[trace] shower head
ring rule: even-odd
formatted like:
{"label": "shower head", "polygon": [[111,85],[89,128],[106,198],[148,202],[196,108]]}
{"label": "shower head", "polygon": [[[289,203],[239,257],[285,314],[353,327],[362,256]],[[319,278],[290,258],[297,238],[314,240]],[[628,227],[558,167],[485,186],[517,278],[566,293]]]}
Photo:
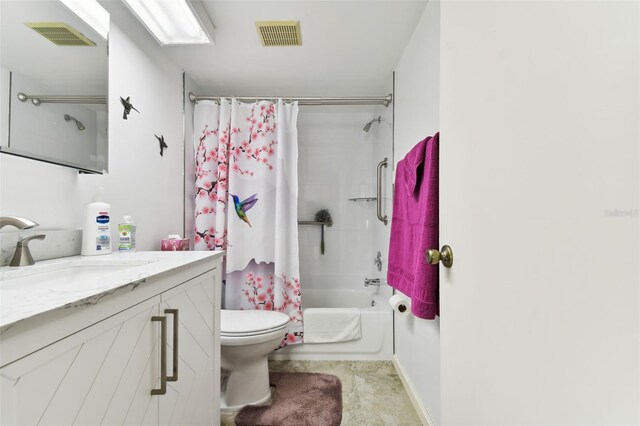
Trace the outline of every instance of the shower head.
{"label": "shower head", "polygon": [[86,128],[83,124],[83,123],[68,114],[65,114],[64,117],[65,121],[68,122],[73,120],[74,121],[76,125],[78,130],[81,131],[85,130]]}
{"label": "shower head", "polygon": [[369,132],[372,124],[377,121],[379,124],[381,121],[381,116],[379,116],[379,117],[372,120],[365,125],[363,129],[364,132]]}

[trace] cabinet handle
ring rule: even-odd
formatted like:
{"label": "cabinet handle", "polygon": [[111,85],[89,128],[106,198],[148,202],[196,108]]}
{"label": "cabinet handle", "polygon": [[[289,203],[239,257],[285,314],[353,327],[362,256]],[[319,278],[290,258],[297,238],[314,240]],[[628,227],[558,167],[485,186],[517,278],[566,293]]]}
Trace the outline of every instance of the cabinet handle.
{"label": "cabinet handle", "polygon": [[178,381],[178,366],[179,362],[178,353],[178,347],[179,341],[178,337],[179,319],[178,309],[165,309],[164,312],[166,314],[173,314],[173,368],[172,375],[167,377],[167,381]]}
{"label": "cabinet handle", "polygon": [[159,389],[151,389],[151,395],[162,395],[166,394],[166,384],[167,380],[166,363],[167,354],[166,353],[167,340],[166,335],[167,330],[166,323],[166,316],[152,316],[151,321],[160,321],[161,330],[160,337],[161,337],[160,350],[161,357],[160,361],[161,377],[161,385]]}

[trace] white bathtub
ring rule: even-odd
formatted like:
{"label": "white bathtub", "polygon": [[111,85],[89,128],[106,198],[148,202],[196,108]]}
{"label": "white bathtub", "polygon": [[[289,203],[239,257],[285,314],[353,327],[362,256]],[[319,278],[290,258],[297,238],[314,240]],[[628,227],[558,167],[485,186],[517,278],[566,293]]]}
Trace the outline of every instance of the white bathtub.
{"label": "white bathtub", "polygon": [[391,360],[393,353],[393,337],[392,310],[387,302],[387,298],[380,295],[374,294],[367,290],[353,290],[337,289],[321,290],[309,289],[302,292],[303,315],[306,308],[361,308],[361,328],[362,338],[352,341],[332,343],[306,343],[288,346],[272,353],[269,359],[280,360]]}

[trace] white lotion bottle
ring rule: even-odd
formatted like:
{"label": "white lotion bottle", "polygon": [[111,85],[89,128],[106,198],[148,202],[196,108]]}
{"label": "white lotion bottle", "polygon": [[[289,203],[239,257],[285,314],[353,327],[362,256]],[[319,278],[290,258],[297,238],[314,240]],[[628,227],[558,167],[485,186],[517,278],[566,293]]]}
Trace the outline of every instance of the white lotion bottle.
{"label": "white lotion bottle", "polygon": [[110,204],[98,200],[101,198],[102,186],[97,191],[93,198],[93,202],[86,205],[84,222],[81,254],[86,256],[97,255],[110,254],[112,250],[111,237],[111,208]]}

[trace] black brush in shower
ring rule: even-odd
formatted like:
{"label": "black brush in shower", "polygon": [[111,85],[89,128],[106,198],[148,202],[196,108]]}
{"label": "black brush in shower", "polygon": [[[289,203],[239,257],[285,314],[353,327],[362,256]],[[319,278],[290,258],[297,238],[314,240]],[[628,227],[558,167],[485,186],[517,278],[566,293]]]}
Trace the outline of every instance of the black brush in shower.
{"label": "black brush in shower", "polygon": [[323,255],[325,251],[324,234],[325,226],[330,227],[333,225],[333,221],[328,209],[322,209],[316,213],[315,217],[315,221],[322,223],[321,230],[321,254]]}

